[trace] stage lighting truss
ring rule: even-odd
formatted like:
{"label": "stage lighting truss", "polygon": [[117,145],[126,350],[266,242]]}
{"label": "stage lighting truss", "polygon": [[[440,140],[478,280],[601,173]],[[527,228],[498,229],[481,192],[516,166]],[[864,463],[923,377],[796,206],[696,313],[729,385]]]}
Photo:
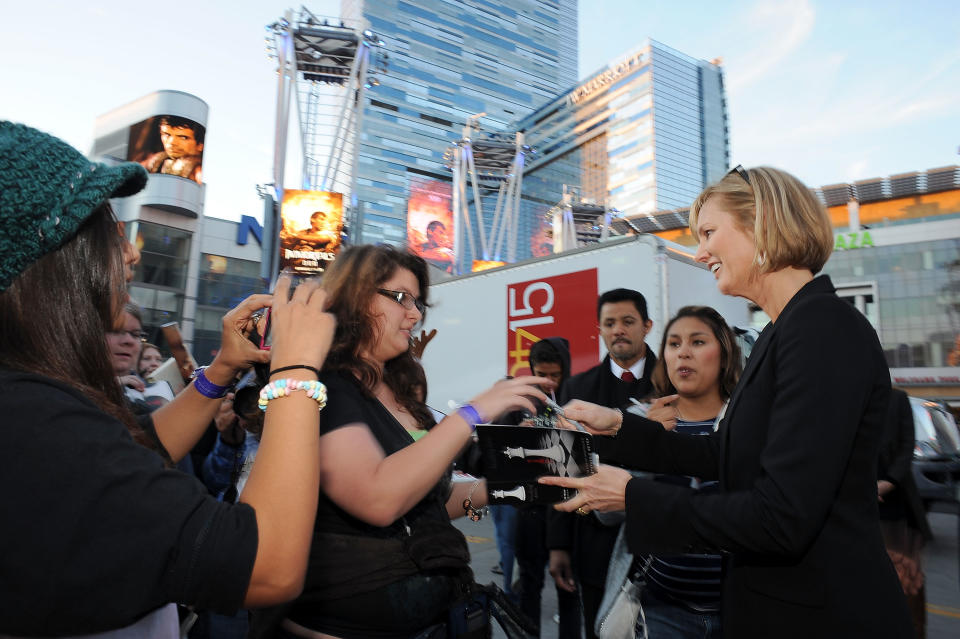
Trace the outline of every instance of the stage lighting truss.
{"label": "stage lighting truss", "polygon": [[[512,133],[485,131],[479,126],[479,120],[485,113],[468,117],[461,139],[449,147],[445,153],[445,163],[453,174],[454,253],[458,272],[464,272],[462,260],[466,252],[462,244],[464,238],[470,247],[470,254],[477,259],[513,262],[516,258],[516,248],[521,190],[525,158],[534,152],[524,142],[524,135],[519,132]],[[484,220],[483,197],[492,197],[496,192],[496,202],[492,219]]]}

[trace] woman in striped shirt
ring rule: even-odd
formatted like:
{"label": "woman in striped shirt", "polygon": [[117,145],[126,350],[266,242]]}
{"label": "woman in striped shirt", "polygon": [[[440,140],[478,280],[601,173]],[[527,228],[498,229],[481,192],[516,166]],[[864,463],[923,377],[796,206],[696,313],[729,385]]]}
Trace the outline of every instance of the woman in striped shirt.
{"label": "woman in striped shirt", "polygon": [[[712,433],[742,370],[740,352],[734,333],[715,309],[704,306],[685,306],[671,319],[664,332],[658,361],[652,375],[655,401],[651,404],[647,417],[662,423],[665,428],[687,434],[704,435]],[[634,559],[642,566],[646,566],[646,585],[642,595],[643,617],[649,638],[721,638],[720,616],[721,560],[719,555],[685,554],[681,555],[660,555]],[[715,481],[701,483],[697,477],[657,475],[654,480],[693,486],[701,490],[711,490],[717,485]]]}

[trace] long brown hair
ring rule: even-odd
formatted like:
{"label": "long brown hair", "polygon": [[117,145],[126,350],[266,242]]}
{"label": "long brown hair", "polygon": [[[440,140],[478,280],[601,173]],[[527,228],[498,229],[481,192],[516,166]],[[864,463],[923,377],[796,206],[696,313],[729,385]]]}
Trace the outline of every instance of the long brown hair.
{"label": "long brown hair", "polygon": [[118,231],[117,222],[108,202],[97,208],[80,227],[75,237],[59,248],[48,253],[24,270],[0,295],[0,366],[53,378],[80,391],[102,410],[123,422],[140,443],[146,443],[142,432],[125,404],[123,392],[114,374],[105,335],[106,331],[114,329],[126,297],[122,251],[124,240]]}
{"label": "long brown hair", "polygon": [[708,326],[719,343],[721,350],[721,361],[718,382],[720,394],[724,400],[729,399],[739,379],[742,369],[739,345],[732,330],[716,310],[708,306],[685,306],[680,309],[675,316],[671,318],[664,329],[660,347],[660,356],[656,363],[651,376],[654,398],[678,393],[669,377],[664,356],[670,329],[677,320],[687,317],[697,319]]}
{"label": "long brown hair", "polygon": [[361,245],[351,247],[342,252],[324,277],[323,286],[329,296],[330,310],[338,321],[333,344],[324,364],[324,370],[344,370],[353,373],[369,394],[381,379],[394,394],[399,404],[414,416],[420,424],[430,428],[434,422],[431,413],[419,396],[422,391],[422,370],[409,350],[386,362],[383,371],[362,357],[362,352],[370,350],[376,340],[376,318],[371,309],[378,288],[401,268],[411,271],[417,279],[420,292],[419,301],[427,306],[429,279],[426,262],[418,256],[383,245]]}

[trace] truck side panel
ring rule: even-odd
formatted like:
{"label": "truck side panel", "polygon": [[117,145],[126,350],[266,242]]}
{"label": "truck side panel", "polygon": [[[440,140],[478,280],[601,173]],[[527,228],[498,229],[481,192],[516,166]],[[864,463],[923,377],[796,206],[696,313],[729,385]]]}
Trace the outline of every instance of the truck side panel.
{"label": "truck side panel", "polygon": [[575,374],[596,364],[606,352],[597,330],[596,305],[597,293],[616,288],[633,288],[644,294],[654,326],[647,340],[652,349],[659,349],[660,332],[669,316],[686,303],[713,305],[733,323],[745,324],[747,316],[745,301],[719,295],[711,273],[693,262],[690,251],[652,236],[637,236],[436,283],[429,288],[431,305],[423,329],[438,331],[424,352],[423,360],[428,382],[428,403],[434,408],[448,413],[450,403],[463,403],[508,374],[525,374],[529,345],[541,337],[562,336],[570,340]]}

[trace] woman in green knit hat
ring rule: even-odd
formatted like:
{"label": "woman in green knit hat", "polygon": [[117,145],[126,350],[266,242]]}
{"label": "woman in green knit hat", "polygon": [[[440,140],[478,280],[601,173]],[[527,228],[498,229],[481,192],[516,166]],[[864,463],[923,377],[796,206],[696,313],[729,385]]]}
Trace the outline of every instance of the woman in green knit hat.
{"label": "woman in green knit hat", "polygon": [[[104,334],[116,328],[138,252],[125,238],[107,199],[135,194],[145,186],[148,174],[134,162],[111,166],[91,162],[63,141],[23,125],[0,121],[0,409],[0,487],[0,634],[20,637],[85,635],[123,629],[109,637],[180,637],[174,601],[221,612],[291,600],[301,590],[318,495],[318,404],[324,405],[315,372],[324,362],[336,321],[324,311],[325,297],[314,282],[300,285],[288,301],[289,280],[281,277],[275,296],[253,295],[224,317],[222,350],[179,397],[138,423],[126,408],[111,367]],[[256,465],[237,504],[218,503],[195,478],[168,468],[165,457],[176,461],[190,450],[211,420],[237,371],[268,361],[273,368],[285,368],[287,394],[267,403],[265,429]],[[270,353],[256,349],[247,338],[255,310],[272,305],[273,347]]]}

